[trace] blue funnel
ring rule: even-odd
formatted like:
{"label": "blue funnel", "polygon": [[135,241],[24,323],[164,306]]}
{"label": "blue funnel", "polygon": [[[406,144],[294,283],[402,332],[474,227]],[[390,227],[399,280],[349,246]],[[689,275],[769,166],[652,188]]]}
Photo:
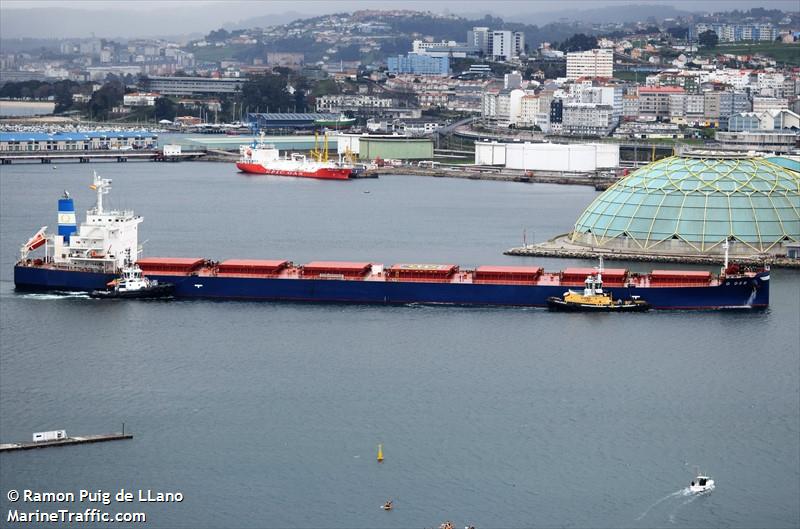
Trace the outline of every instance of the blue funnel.
{"label": "blue funnel", "polygon": [[72,234],[77,232],[76,218],[73,199],[69,197],[69,194],[65,192],[64,197],[59,199],[58,204],[58,234],[63,237],[65,244],[68,244]]}

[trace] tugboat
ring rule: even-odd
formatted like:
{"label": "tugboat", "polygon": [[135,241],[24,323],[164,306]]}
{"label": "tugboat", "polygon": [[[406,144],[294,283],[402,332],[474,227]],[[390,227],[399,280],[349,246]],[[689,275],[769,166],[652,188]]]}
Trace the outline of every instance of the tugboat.
{"label": "tugboat", "polygon": [[120,278],[114,280],[108,283],[108,289],[104,290],[93,290],[89,295],[94,298],[105,298],[156,299],[172,297],[174,292],[174,284],[170,283],[160,283],[156,280],[151,280],[143,275],[142,271],[139,266],[135,264],[128,263],[122,268]]}
{"label": "tugboat", "polygon": [[715,488],[714,480],[707,476],[703,475],[699,475],[691,482],[689,490],[692,493],[698,494],[702,493],[709,492]]}
{"label": "tugboat", "polygon": [[553,296],[546,299],[549,310],[560,311],[583,312],[643,312],[650,309],[650,304],[634,295],[629,300],[613,299],[611,294],[603,291],[602,284],[602,258],[596,274],[586,276],[584,292],[576,292],[571,289],[564,293],[562,298]]}

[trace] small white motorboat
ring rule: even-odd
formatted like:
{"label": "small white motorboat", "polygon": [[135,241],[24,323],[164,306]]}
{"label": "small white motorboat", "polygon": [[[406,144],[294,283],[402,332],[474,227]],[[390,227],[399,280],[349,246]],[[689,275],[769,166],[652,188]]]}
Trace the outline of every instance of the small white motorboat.
{"label": "small white motorboat", "polygon": [[702,475],[698,475],[691,483],[689,489],[690,493],[702,493],[709,492],[715,488],[715,481],[708,476]]}

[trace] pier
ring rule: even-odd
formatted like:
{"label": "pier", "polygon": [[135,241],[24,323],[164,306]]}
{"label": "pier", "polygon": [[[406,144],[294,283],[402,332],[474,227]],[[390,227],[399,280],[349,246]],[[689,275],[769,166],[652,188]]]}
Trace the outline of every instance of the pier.
{"label": "pier", "polygon": [[599,176],[595,173],[575,173],[555,171],[545,171],[527,172],[519,170],[507,170],[494,167],[447,165],[443,164],[433,168],[424,168],[403,166],[399,167],[388,166],[366,170],[364,175],[410,175],[479,180],[513,182],[592,186],[599,190],[605,190],[616,181],[616,178]]}
{"label": "pier", "polygon": [[35,442],[9,443],[4,443],[0,444],[0,452],[23,450],[27,450],[39,448],[82,444],[132,439],[134,434],[126,433],[110,433],[108,434],[103,434],[82,436],[68,437],[64,439]]}
{"label": "pier", "polygon": [[[601,257],[606,261],[655,262],[679,264],[720,265],[724,263],[724,255],[684,255],[676,254],[639,252],[582,247],[570,242],[568,234],[563,234],[545,242],[510,248],[502,253],[506,255],[521,256],[595,260]],[[800,259],[775,256],[743,256],[737,255],[730,258],[734,261],[746,265],[759,266],[768,265],[774,268],[781,268],[800,269]]]}
{"label": "pier", "polygon": [[188,152],[166,155],[160,150],[113,150],[85,151],[55,150],[53,151],[6,151],[0,152],[0,164],[7,165],[16,162],[38,162],[44,164],[49,164],[55,160],[66,161],[76,161],[80,163],[87,163],[91,161],[107,161],[126,162],[130,160],[159,161],[172,161],[191,160],[205,157],[206,153],[202,151]]}

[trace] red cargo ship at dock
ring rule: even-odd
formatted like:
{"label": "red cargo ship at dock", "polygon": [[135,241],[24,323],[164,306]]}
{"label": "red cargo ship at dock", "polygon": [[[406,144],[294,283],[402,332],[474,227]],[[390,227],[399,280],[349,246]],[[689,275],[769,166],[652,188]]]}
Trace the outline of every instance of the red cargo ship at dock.
{"label": "red cargo ship at dock", "polygon": [[299,153],[293,153],[286,157],[281,157],[279,151],[274,145],[266,144],[262,135],[260,140],[249,145],[240,145],[240,160],[235,164],[239,170],[246,173],[334,180],[348,180],[354,172],[354,165],[340,161],[332,161],[328,160],[327,136],[324,140],[324,149],[320,150],[316,147],[311,153],[311,158]]}

